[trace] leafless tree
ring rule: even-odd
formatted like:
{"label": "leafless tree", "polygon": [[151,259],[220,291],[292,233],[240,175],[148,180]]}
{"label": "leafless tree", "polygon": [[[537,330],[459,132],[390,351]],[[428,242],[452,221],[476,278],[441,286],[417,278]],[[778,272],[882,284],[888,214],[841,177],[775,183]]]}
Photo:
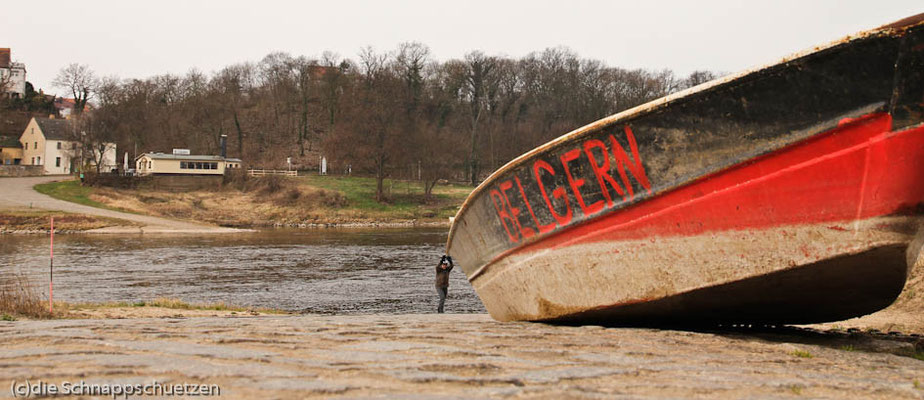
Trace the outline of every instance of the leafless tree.
{"label": "leafless tree", "polygon": [[61,69],[56,78],[51,82],[54,87],[69,91],[75,101],[74,113],[79,114],[83,112],[89,100],[93,97],[98,81],[93,71],[86,65],[73,63]]}
{"label": "leafless tree", "polygon": [[683,80],[682,84],[682,88],[690,88],[713,80],[718,78],[719,74],[711,71],[703,70],[698,70],[691,73],[687,78]]}
{"label": "leafless tree", "polygon": [[479,51],[472,51],[465,56],[463,82],[462,91],[469,110],[470,124],[469,128],[470,132],[469,154],[468,159],[470,185],[475,186],[479,182],[480,166],[477,145],[480,132],[480,124],[484,115],[488,111],[497,82],[495,71],[497,64],[497,58],[487,56]]}

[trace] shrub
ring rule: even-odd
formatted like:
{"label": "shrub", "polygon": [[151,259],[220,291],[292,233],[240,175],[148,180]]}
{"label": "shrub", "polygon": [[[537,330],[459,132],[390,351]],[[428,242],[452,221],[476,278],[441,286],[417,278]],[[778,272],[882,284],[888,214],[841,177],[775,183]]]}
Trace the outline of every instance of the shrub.
{"label": "shrub", "polygon": [[16,315],[26,316],[33,318],[49,318],[53,316],[48,309],[48,304],[43,301],[36,286],[23,274],[19,273],[4,273],[0,279],[0,313],[7,315],[11,318]]}

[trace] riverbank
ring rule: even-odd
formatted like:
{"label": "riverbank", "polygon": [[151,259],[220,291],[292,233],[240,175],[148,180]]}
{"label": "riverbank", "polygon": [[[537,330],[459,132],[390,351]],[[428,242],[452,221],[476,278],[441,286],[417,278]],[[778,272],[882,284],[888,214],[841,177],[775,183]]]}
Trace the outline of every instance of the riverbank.
{"label": "riverbank", "polygon": [[232,316],[189,318],[100,319],[0,322],[0,333],[4,338],[4,351],[0,356],[0,381],[64,383],[148,384],[152,382],[219,385],[222,396],[257,398],[404,397],[408,396],[477,398],[670,397],[674,398],[807,397],[894,399],[924,397],[924,361],[892,353],[897,349],[915,347],[907,338],[873,337],[798,330],[700,332],[633,328],[573,327],[528,323],[499,323],[484,315],[402,315],[324,316]]}
{"label": "riverbank", "polygon": [[43,210],[22,208],[6,208],[0,210],[0,234],[48,234],[50,227],[50,220],[54,217],[56,233],[66,234],[73,233],[79,233],[106,228],[119,227],[134,228],[141,225],[128,221],[112,218],[70,213],[58,211]]}
{"label": "riverbank", "polygon": [[250,178],[242,182],[234,181],[213,190],[199,190],[183,192],[143,189],[120,189],[82,186],[76,181],[53,182],[37,185],[35,190],[58,199],[95,207],[132,213],[236,228],[282,227],[305,228],[334,227],[385,227],[448,226],[448,218],[454,216],[459,206],[471,190],[468,186],[447,184],[436,186],[430,200],[426,200],[420,183],[404,181],[385,181],[389,199],[383,202],[374,201],[375,180],[370,178],[351,177],[308,176],[293,178],[270,176],[261,178]]}
{"label": "riverbank", "polygon": [[[96,223],[102,221],[105,226],[101,228],[83,225],[76,226],[72,229],[65,229],[64,232],[98,233],[136,233],[201,234],[220,234],[246,232],[247,230],[229,228],[139,214],[123,212],[113,208],[99,207],[85,199],[61,200],[39,192],[33,188],[45,184],[79,186],[67,176],[42,176],[38,177],[26,177],[0,178],[0,212],[8,214],[8,222],[4,229],[8,232],[26,233],[35,232],[34,224],[41,221],[22,220],[17,212],[30,212],[41,210],[78,215]],[[49,230],[48,225],[40,224],[39,232]],[[111,225],[115,222],[103,218],[118,220],[118,225]]]}

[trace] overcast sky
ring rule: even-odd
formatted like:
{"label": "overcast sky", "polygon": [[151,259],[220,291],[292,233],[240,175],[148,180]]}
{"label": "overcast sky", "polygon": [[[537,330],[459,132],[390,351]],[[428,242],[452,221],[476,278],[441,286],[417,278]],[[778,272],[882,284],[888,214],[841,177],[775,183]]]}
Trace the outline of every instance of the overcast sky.
{"label": "overcast sky", "polygon": [[317,56],[327,49],[353,59],[361,47],[368,45],[386,51],[405,41],[419,41],[429,46],[435,59],[457,58],[476,48],[490,54],[518,57],[550,46],[568,46],[583,57],[599,59],[614,67],[655,69],[670,68],[683,75],[697,69],[731,72],[775,61],[782,56],[924,11],[922,0],[854,1],[744,1],[740,0],[658,1],[502,1],[425,1],[274,1],[114,0],[48,1],[5,1],[0,9],[0,47],[11,47],[14,61],[25,62],[29,81],[52,94],[51,82],[59,69],[74,62],[90,65],[99,75],[138,79],[164,73],[182,74],[194,67],[209,73],[236,62],[257,61],[270,52],[283,51],[296,55]]}

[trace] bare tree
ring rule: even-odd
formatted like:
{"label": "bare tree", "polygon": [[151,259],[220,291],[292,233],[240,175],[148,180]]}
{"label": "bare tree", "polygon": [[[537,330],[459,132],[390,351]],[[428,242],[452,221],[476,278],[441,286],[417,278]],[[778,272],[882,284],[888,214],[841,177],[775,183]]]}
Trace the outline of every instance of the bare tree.
{"label": "bare tree", "polygon": [[681,84],[682,88],[689,88],[717,79],[720,75],[714,72],[705,70],[698,70],[691,73]]}
{"label": "bare tree", "polygon": [[93,71],[86,65],[73,63],[61,69],[56,78],[51,82],[54,87],[63,89],[69,91],[75,101],[74,113],[79,114],[83,112],[89,100],[93,97],[98,81]]}
{"label": "bare tree", "polygon": [[465,55],[463,83],[463,95],[469,108],[470,122],[470,144],[468,162],[470,183],[473,187],[478,183],[480,172],[479,156],[476,151],[482,118],[488,109],[497,82],[495,75],[495,69],[497,65],[497,58],[489,57],[478,51],[474,51]]}
{"label": "bare tree", "polygon": [[394,68],[389,68],[389,56],[367,47],[361,50],[359,63],[361,75],[355,77],[357,83],[351,86],[341,108],[351,116],[348,120],[338,124],[326,142],[328,148],[339,158],[358,166],[364,166],[374,173],[376,180],[376,200],[382,202],[387,200],[384,188],[384,179],[388,176],[393,160],[405,154],[406,142],[402,142],[402,120],[404,116],[400,99],[400,81],[397,77]]}
{"label": "bare tree", "polygon": [[328,131],[332,130],[335,124],[340,98],[343,92],[347,73],[351,70],[351,63],[347,60],[341,60],[338,54],[326,50],[322,55],[321,63],[325,70],[321,78],[322,94],[322,100],[328,116]]}
{"label": "bare tree", "polygon": [[230,112],[237,137],[238,151],[240,157],[244,157],[244,141],[245,135],[241,115],[242,109],[247,107],[248,94],[253,86],[253,68],[249,63],[223,68],[213,80],[223,97],[219,101],[223,101],[226,109]]}
{"label": "bare tree", "polygon": [[87,168],[93,168],[95,173],[99,174],[103,172],[103,168],[116,160],[106,158],[117,148],[113,137],[114,127],[113,115],[100,114],[96,112],[85,112],[69,121],[71,128],[71,141],[77,144],[77,148],[71,150],[70,157],[76,159],[82,171],[87,171]]}
{"label": "bare tree", "polygon": [[417,42],[405,42],[399,44],[395,61],[400,75],[406,86],[406,104],[409,115],[415,112],[420,104],[423,91],[424,80],[423,71],[430,54],[429,48],[421,43]]}

